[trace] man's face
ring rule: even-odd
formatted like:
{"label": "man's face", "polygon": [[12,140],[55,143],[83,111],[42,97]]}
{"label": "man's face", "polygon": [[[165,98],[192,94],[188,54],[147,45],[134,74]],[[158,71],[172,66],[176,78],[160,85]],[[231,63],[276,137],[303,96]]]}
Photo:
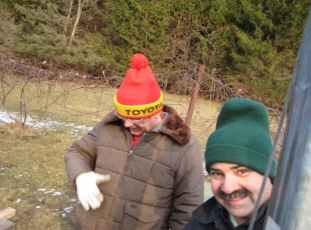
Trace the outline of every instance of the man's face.
{"label": "man's face", "polygon": [[160,123],[162,119],[161,118],[159,114],[157,114],[155,115],[147,118],[143,118],[140,122],[133,122],[133,121],[129,119],[125,119],[124,122],[124,126],[129,129],[132,135],[140,135],[146,132],[150,132],[156,125]]}
{"label": "man's face", "polygon": [[[243,166],[238,165],[229,163],[216,163],[210,166],[211,186],[212,190],[217,201],[229,211],[235,218],[238,224],[240,224],[250,220],[258,198],[259,193],[264,176],[255,171]],[[260,206],[268,200],[271,194],[272,188],[272,184],[269,178],[266,182],[265,188],[261,199]]]}

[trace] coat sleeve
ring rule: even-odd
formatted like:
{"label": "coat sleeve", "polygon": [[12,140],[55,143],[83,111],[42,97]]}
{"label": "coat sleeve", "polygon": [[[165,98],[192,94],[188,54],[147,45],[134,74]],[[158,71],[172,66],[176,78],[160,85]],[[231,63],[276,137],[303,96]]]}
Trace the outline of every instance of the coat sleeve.
{"label": "coat sleeve", "polygon": [[86,135],[80,139],[74,142],[68,150],[64,157],[66,170],[69,181],[75,188],[75,178],[80,174],[84,172],[93,171],[96,159],[97,149],[97,141],[99,134],[100,127],[104,126],[103,125],[103,121],[101,121]]}
{"label": "coat sleeve", "polygon": [[201,153],[202,151],[200,145],[194,137],[192,136],[190,143],[193,142],[186,151],[182,157],[177,168],[174,189],[174,199],[170,217],[169,221],[170,229],[173,230],[183,229],[187,222],[191,219],[192,213],[197,207],[203,203],[204,197],[204,180],[202,155]]}

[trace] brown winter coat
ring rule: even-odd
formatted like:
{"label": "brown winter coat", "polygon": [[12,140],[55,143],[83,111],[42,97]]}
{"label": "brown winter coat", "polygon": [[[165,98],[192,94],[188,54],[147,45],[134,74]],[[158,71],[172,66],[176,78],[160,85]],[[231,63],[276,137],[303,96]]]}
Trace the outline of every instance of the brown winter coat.
{"label": "brown winter coat", "polygon": [[200,145],[192,134],[189,127],[182,120],[174,109],[168,106],[164,106],[164,111],[168,113],[168,117],[159,132],[145,133],[135,147],[131,149],[132,136],[112,111],[95,127],[88,134],[77,141],[70,147],[65,157],[66,168],[69,181],[75,186],[75,178],[81,173],[93,170],[97,173],[111,175],[111,182],[99,185],[100,190],[104,195],[104,200],[99,209],[86,211],[79,205],[76,210],[76,218],[80,230],[127,229],[133,230],[138,229],[170,229],[175,230],[182,229],[190,219],[193,210],[203,203],[203,183],[202,157]]}

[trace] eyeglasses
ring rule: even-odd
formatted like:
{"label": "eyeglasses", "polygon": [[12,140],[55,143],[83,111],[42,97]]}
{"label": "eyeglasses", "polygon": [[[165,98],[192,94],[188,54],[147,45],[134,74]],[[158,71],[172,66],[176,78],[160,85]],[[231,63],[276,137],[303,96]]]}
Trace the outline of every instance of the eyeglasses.
{"label": "eyeglasses", "polygon": [[120,119],[124,121],[127,120],[133,123],[139,123],[145,118],[138,119],[134,119],[128,118],[121,116],[116,112],[115,111],[115,115]]}

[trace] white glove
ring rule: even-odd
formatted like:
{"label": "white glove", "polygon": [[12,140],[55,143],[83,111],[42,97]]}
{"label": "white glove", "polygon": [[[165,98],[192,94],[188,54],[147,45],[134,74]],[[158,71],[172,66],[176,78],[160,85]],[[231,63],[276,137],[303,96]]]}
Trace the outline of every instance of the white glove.
{"label": "white glove", "polygon": [[104,175],[98,174],[92,171],[88,172],[87,172],[79,174],[76,179],[77,191],[78,198],[82,205],[85,210],[88,211],[90,206],[93,210],[99,208],[104,198],[97,185],[101,183],[106,183],[110,181],[110,175]]}

